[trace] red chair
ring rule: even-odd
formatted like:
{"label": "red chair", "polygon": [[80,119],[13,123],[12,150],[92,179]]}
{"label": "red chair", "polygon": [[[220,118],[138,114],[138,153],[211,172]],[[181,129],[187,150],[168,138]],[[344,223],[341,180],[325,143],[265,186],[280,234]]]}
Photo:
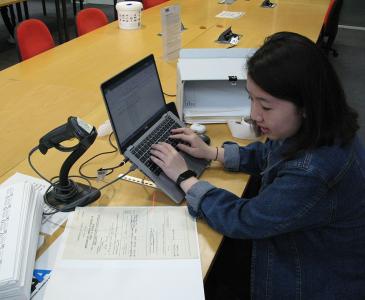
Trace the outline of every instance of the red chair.
{"label": "red chair", "polygon": [[160,4],[165,2],[169,0],[143,0],[143,8],[144,10]]}
{"label": "red chair", "polygon": [[329,17],[335,3],[335,0],[331,0],[331,2],[330,2],[328,7],[326,13],[323,23],[324,26],[326,26],[328,22]]}
{"label": "red chair", "polygon": [[101,10],[97,8],[88,8],[82,10],[77,14],[76,19],[76,24],[78,36],[84,35],[85,34],[96,29],[109,23],[108,19],[104,12]]}
{"label": "red chair", "polygon": [[338,57],[338,52],[332,47],[336,37],[338,30],[339,19],[342,6],[344,0],[331,0],[326,13],[320,35],[317,41],[317,45],[321,47],[327,56],[331,51],[334,57]]}
{"label": "red chair", "polygon": [[52,36],[46,24],[40,20],[36,19],[29,19],[22,22],[17,26],[15,31],[16,37],[17,47],[19,52],[19,56],[21,61],[28,59],[36,55],[55,47],[55,44]]}

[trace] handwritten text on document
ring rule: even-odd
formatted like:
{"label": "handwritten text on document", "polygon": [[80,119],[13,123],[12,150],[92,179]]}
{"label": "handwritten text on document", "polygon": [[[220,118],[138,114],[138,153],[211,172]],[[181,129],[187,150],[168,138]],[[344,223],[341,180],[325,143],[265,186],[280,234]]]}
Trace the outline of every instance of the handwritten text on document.
{"label": "handwritten text on document", "polygon": [[189,215],[186,207],[84,207],[76,210],[69,226],[70,232],[63,255],[67,259],[155,259],[198,258],[196,223]]}

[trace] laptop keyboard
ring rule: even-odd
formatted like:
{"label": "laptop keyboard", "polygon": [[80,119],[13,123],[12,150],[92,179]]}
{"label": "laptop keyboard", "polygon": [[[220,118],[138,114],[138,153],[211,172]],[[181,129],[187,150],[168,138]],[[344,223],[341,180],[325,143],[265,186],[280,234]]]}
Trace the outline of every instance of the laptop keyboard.
{"label": "laptop keyboard", "polygon": [[166,117],[163,122],[162,122],[143,140],[139,144],[133,148],[131,152],[144,163],[146,167],[150,169],[154,174],[159,175],[162,171],[150,158],[150,150],[152,145],[161,142],[165,142],[172,145],[174,148],[180,141],[173,139],[168,139],[171,134],[171,130],[177,128],[182,127],[176,121],[169,117]]}

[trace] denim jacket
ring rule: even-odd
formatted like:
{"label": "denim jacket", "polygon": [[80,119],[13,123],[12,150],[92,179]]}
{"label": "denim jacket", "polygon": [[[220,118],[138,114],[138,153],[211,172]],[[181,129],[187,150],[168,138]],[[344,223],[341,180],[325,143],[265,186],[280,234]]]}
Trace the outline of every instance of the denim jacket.
{"label": "denim jacket", "polygon": [[257,142],[245,147],[240,147],[235,144],[225,144],[224,164],[226,169],[230,170],[262,175],[262,182],[259,194],[250,200],[238,197],[228,191],[213,186],[207,182],[199,181],[188,192],[186,196],[190,212],[193,216],[203,218],[212,228],[229,237],[253,240],[251,267],[251,299],[258,299],[322,300],[331,299],[365,299],[365,150],[357,137],[349,145],[342,147],[338,146],[324,147],[304,152],[294,159],[283,160],[281,155],[287,146],[287,142],[270,141],[265,144]]}

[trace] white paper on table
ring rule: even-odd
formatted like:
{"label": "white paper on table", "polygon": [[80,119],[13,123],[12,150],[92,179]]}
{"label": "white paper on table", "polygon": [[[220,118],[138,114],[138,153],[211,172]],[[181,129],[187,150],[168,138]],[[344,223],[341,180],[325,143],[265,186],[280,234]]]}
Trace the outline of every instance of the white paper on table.
{"label": "white paper on table", "polygon": [[239,12],[227,11],[223,11],[216,15],[217,18],[222,18],[235,19],[239,18],[245,14],[245,12]]}
{"label": "white paper on table", "polygon": [[[61,247],[56,264],[46,290],[44,299],[116,299],[151,299],[162,300],[166,299],[187,300],[204,299],[204,294],[196,226],[196,222],[189,216],[186,207],[86,207],[80,208],[71,214],[65,232],[65,242]],[[171,251],[170,245],[174,247],[181,247],[180,251]],[[171,254],[178,255],[175,259]],[[125,239],[130,242],[125,244]],[[86,226],[88,220],[90,226]]]}
{"label": "white paper on table", "polygon": [[190,258],[195,259],[199,258],[196,233],[196,224],[189,215],[186,207],[87,207],[85,208],[77,208],[74,214],[72,223],[66,225],[69,229],[64,252],[62,258],[83,260],[88,259],[138,259],[185,259]]}
{"label": "white paper on table", "polygon": [[[43,215],[42,220],[41,230],[40,231],[45,234],[52,235],[58,228],[62,226],[67,219],[69,214],[68,212],[57,212],[57,213],[50,215]],[[52,212],[52,209],[50,208],[45,204],[44,207],[44,212]]]}
{"label": "white paper on table", "polygon": [[0,210],[1,214],[0,219],[1,223],[0,230],[2,234],[0,236],[0,283],[1,287],[0,294],[1,299],[9,298],[20,299],[27,299],[30,290],[32,273],[35,258],[42,213],[42,208],[41,195],[31,183],[23,181],[1,186],[0,195]]}
{"label": "white paper on table", "polygon": [[49,247],[35,262],[34,272],[38,281],[39,281],[31,295],[32,300],[44,300],[44,294],[45,288],[52,273],[56,260],[57,254],[64,240],[64,234],[60,235]]}
{"label": "white paper on table", "polygon": [[43,246],[45,239],[44,240],[44,235],[39,235],[38,240],[37,249],[38,249]]}
{"label": "white paper on table", "polygon": [[[52,235],[67,219],[68,213],[59,212],[51,215],[43,215],[42,219],[41,232],[45,234]],[[42,179],[41,179],[20,173],[16,173],[1,184],[5,186],[19,182],[23,182],[26,181],[30,183],[34,186],[36,190],[40,191],[43,196],[50,184]],[[44,212],[52,212],[52,209],[48,205],[44,204],[43,207]]]}

